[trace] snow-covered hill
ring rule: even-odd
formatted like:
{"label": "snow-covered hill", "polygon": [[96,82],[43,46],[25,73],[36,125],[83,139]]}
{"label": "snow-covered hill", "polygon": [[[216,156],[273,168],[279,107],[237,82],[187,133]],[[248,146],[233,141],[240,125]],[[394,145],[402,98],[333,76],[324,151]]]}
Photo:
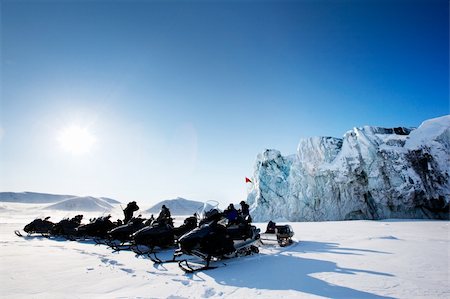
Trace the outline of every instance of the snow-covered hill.
{"label": "snow-covered hill", "polygon": [[120,204],[121,202],[117,200],[105,197],[100,197],[98,198],[109,203],[110,204]]}
{"label": "snow-covered hill", "polygon": [[162,205],[165,205],[170,211],[172,215],[192,215],[197,211],[203,206],[203,202],[188,200],[183,198],[177,197],[179,198],[168,200],[164,200],[153,206],[149,209],[145,211],[145,212],[157,215],[160,212]]}
{"label": "snow-covered hill", "polygon": [[291,221],[312,221],[358,219],[411,218],[428,218],[449,219],[450,181],[450,115],[426,121],[417,129],[407,128],[389,128],[371,127],[355,128],[345,134],[343,139],[330,137],[317,137],[300,140],[296,155],[282,156],[278,150],[268,150],[258,155],[253,176],[254,185],[247,200],[251,207],[251,214],[256,221],[266,221],[272,219],[285,219]]}
{"label": "snow-covered hill", "polygon": [[0,192],[0,202],[6,203],[27,204],[41,204],[39,208],[53,210],[74,211],[97,212],[111,211],[114,207],[113,205],[119,204],[120,202],[116,200],[104,197],[97,198],[97,197],[84,196],[84,197],[69,195],[59,195],[42,193],[28,192],[14,193],[16,192]]}
{"label": "snow-covered hill", "polygon": [[5,202],[28,203],[53,203],[72,198],[76,197],[72,195],[59,195],[42,193],[30,192],[0,192],[0,202]]}
{"label": "snow-covered hill", "polygon": [[50,210],[78,211],[95,212],[93,211],[102,212],[106,212],[112,210],[114,207],[104,200],[99,198],[91,197],[76,197],[67,199],[57,203],[45,207],[45,209]]}
{"label": "snow-covered hill", "polygon": [[[37,204],[44,203],[54,203],[63,201],[68,199],[81,198],[86,198],[72,195],[63,195],[42,193],[32,192],[0,192],[0,202],[4,202],[27,203],[33,203]],[[120,201],[113,199],[105,197],[98,198],[110,204],[120,204]]]}

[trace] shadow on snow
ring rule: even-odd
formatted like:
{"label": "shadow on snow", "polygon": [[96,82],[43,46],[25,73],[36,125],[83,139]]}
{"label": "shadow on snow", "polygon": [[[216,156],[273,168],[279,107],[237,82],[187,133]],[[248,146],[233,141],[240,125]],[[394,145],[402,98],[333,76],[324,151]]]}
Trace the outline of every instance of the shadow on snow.
{"label": "shadow on snow", "polygon": [[234,267],[242,261],[242,265],[230,271],[212,270],[203,273],[210,276],[219,284],[240,287],[274,290],[292,290],[319,296],[334,298],[392,298],[329,283],[323,280],[313,277],[315,273],[336,273],[346,275],[355,275],[362,273],[373,275],[393,277],[392,274],[360,269],[347,268],[339,267],[336,263],[328,261],[308,258],[299,257],[298,255],[306,252],[324,252],[329,253],[362,255],[367,254],[389,254],[384,252],[361,249],[345,248],[340,248],[338,243],[332,243],[310,242],[306,241],[295,245],[291,248],[284,250],[277,254],[261,255],[258,257],[253,257],[245,258],[231,262],[230,266]]}

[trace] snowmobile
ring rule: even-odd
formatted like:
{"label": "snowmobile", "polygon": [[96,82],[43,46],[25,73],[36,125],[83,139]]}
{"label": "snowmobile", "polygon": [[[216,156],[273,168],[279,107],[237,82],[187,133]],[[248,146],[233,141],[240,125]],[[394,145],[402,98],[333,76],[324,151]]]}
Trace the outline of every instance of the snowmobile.
{"label": "snowmobile", "polygon": [[137,231],[141,229],[147,225],[149,225],[149,223],[147,223],[145,219],[138,217],[134,217],[125,224],[114,228],[112,230],[108,231],[108,235],[111,240],[118,240],[122,242],[130,241],[132,239],[131,235]]}
{"label": "snowmobile", "polygon": [[[239,224],[227,225],[227,219],[223,213],[217,208],[218,203],[209,201],[198,214],[200,219],[200,226],[184,235],[179,240],[179,248],[175,253],[173,259],[165,262],[178,262],[179,267],[187,273],[216,268],[209,264],[213,261],[230,258],[254,254],[259,252],[259,248],[255,245],[259,238],[259,229],[245,221]],[[177,261],[176,258],[184,254],[194,256],[199,258],[206,263],[200,266],[195,266],[186,259]]]}
{"label": "snowmobile", "polygon": [[[46,237],[50,236],[51,229],[53,228],[55,224],[47,219],[51,217],[49,216],[41,220],[40,218],[34,220],[30,223],[26,225],[25,226],[23,230],[29,235],[36,233]],[[23,236],[19,230],[15,230],[14,233],[18,236],[23,237]]]}
{"label": "snowmobile", "polygon": [[[133,239],[132,243],[136,246],[130,248],[138,254],[148,254],[153,253],[155,247],[165,248],[173,246],[175,238],[174,234],[173,227],[166,223],[156,222],[152,225],[139,230],[132,235]],[[139,245],[143,245],[149,248],[149,250],[145,252],[139,250]]]}
{"label": "snowmobile", "polygon": [[116,251],[127,249],[131,249],[133,237],[132,235],[136,232],[150,225],[152,221],[150,219],[148,220],[138,217],[134,217],[125,224],[118,226],[107,232],[107,240],[104,241],[112,248]]}
{"label": "snowmobile", "polygon": [[198,221],[196,217],[192,216],[186,218],[181,226],[177,227],[174,227],[174,232],[175,240],[179,240],[180,237],[197,227],[197,223]]}
{"label": "snowmobile", "polygon": [[[160,261],[154,253],[155,247],[165,248],[174,246],[176,242],[181,236],[197,227],[197,219],[194,217],[188,217],[180,227],[174,227],[169,223],[173,223],[172,219],[168,220],[160,219],[160,221],[156,221],[150,226],[145,227],[133,234],[133,242],[134,246],[130,248],[138,254],[147,254],[153,261],[158,262]],[[149,248],[149,251],[143,252],[138,249],[139,245],[143,245]],[[154,259],[149,255],[152,253],[154,254]]]}
{"label": "snowmobile", "polygon": [[57,236],[61,236],[72,240],[78,235],[77,228],[81,225],[81,221],[83,217],[83,215],[77,215],[71,219],[66,218],[55,224],[52,228],[50,232],[52,235]]}
{"label": "snowmobile", "polygon": [[93,238],[96,243],[102,243],[101,240],[107,238],[107,232],[118,226],[110,220],[111,214],[106,216],[99,217],[90,220],[90,223],[79,226],[76,230],[79,237],[86,238]]}
{"label": "snowmobile", "polygon": [[291,226],[289,225],[276,225],[276,223],[271,221],[269,221],[266,231],[262,234],[261,235],[261,239],[260,241],[263,245],[266,241],[270,242],[268,243],[277,242],[279,246],[283,247],[289,245],[293,243],[292,237],[294,236],[294,232]]}

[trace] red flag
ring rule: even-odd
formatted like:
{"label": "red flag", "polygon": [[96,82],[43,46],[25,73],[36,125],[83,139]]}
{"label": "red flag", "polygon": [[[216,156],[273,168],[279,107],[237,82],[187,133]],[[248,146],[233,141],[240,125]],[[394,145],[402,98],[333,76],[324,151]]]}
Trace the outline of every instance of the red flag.
{"label": "red flag", "polygon": [[247,177],[245,177],[245,183],[249,183],[248,182],[252,183],[252,181]]}

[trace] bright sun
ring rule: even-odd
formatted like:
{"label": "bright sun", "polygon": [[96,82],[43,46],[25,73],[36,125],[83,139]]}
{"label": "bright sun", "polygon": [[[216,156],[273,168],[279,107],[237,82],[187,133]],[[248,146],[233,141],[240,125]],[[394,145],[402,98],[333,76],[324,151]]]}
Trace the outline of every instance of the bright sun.
{"label": "bright sun", "polygon": [[96,141],[95,136],[86,128],[76,125],[72,125],[62,129],[59,134],[58,140],[62,148],[67,151],[75,155],[79,155],[89,153],[92,149]]}

